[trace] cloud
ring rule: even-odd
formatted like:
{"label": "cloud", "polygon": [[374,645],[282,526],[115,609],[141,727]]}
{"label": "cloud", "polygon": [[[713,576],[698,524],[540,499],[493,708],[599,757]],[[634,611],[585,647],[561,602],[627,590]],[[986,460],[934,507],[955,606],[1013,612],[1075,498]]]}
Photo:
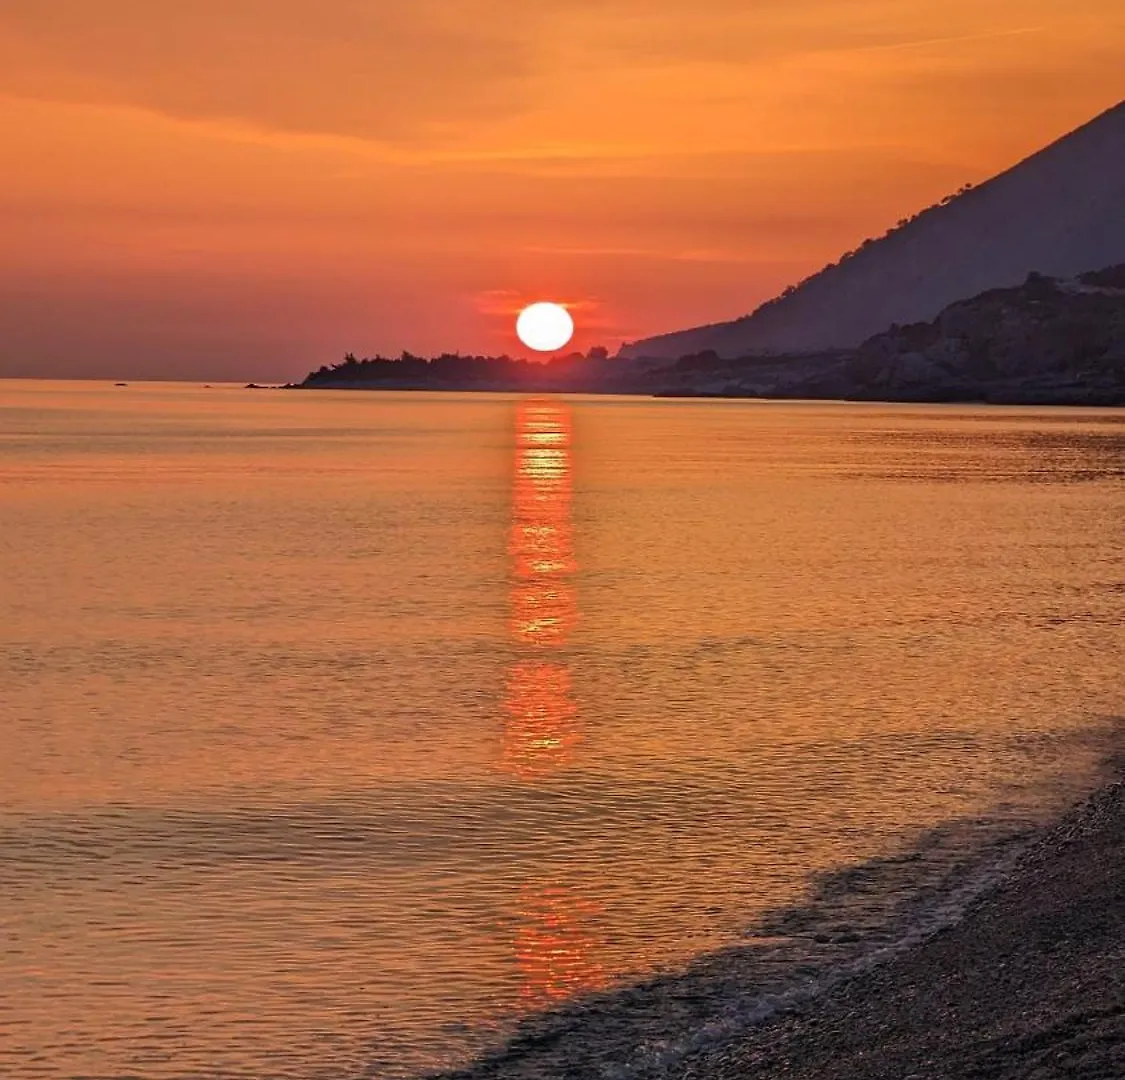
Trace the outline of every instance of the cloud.
{"label": "cloud", "polygon": [[606,313],[604,300],[590,295],[564,295],[550,292],[498,288],[479,291],[472,298],[474,308],[481,316],[494,321],[513,322],[517,315],[528,305],[545,299],[562,305],[570,311],[586,330],[610,329],[615,325]]}
{"label": "cloud", "polygon": [[761,257],[745,251],[735,251],[716,248],[702,249],[662,249],[641,247],[567,246],[530,245],[522,249],[529,254],[553,257],[642,260],[660,262],[715,263],[723,264],[732,263],[742,264],[762,262]]}
{"label": "cloud", "polygon": [[1042,33],[1046,28],[1042,26],[1031,26],[948,36],[923,38],[915,40],[906,40],[859,47],[856,51],[881,51],[923,48],[969,42],[986,41],[1000,38],[1017,37],[1033,33]]}
{"label": "cloud", "polygon": [[496,5],[480,0],[416,0],[376,3],[354,0],[201,0],[171,5],[139,0],[7,0],[0,11],[0,93],[58,100],[98,101],[152,108],[181,118],[233,120],[288,131],[332,133],[409,142],[438,134],[443,126],[520,109],[533,59],[525,31],[529,18],[513,3],[499,20],[487,15]]}
{"label": "cloud", "polygon": [[[724,65],[741,73],[737,93],[772,96],[769,65],[817,53],[869,49],[904,50],[926,45],[956,49],[997,37],[1029,33],[1029,23],[1054,13],[1055,0],[950,0],[904,5],[898,0],[700,0],[688,6],[683,0],[344,0],[198,0],[170,5],[141,0],[6,0],[0,8],[0,93],[26,97],[137,106],[188,120],[222,121],[246,135],[257,129],[345,136],[409,146],[459,145],[477,126],[520,116],[580,94],[583,79],[617,85],[610,76],[631,71],[654,74],[670,96],[692,95],[692,86],[676,75],[699,78],[698,65]],[[1075,0],[1067,17],[1112,18],[1117,0]]]}
{"label": "cloud", "polygon": [[527,294],[511,289],[490,289],[481,291],[473,297],[474,308],[482,315],[492,317],[514,317],[533,300]]}

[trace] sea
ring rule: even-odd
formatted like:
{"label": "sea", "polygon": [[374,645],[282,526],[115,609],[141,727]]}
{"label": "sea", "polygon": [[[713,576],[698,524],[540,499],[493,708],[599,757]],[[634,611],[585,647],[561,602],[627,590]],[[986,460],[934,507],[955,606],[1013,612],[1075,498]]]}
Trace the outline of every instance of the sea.
{"label": "sea", "polygon": [[568,396],[304,391],[160,383],[0,381],[0,1074],[9,1080],[409,1080],[431,1074],[658,1076],[704,1042],[734,1037],[747,1023],[947,921],[1015,850],[1023,831],[1096,783],[1125,709],[1125,412],[1109,410]]}

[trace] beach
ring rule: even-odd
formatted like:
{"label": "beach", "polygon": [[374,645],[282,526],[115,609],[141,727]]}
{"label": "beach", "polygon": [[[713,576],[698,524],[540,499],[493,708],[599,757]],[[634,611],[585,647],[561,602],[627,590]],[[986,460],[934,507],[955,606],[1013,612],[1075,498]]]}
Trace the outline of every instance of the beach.
{"label": "beach", "polygon": [[1031,845],[1010,878],[978,899],[961,920],[919,945],[813,999],[778,1014],[730,1047],[699,1054],[671,1074],[686,1080],[732,1080],[744,1077],[831,1080],[878,1078],[1026,1080],[1070,1077],[1113,1078],[1125,1076],[1125,794],[1120,780],[1100,790]]}

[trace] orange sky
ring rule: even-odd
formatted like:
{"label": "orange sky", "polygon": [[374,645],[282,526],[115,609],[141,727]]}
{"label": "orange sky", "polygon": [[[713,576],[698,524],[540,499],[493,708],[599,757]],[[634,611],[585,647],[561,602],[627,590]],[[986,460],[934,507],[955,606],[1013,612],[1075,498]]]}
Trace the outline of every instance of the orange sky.
{"label": "orange sky", "polygon": [[511,326],[520,302],[547,297],[572,304],[582,348],[746,313],[780,288],[967,181],[980,181],[1121,99],[1125,82],[1125,4],[1113,0],[193,0],[2,0],[0,27],[0,375],[290,379],[345,352],[520,351]]}

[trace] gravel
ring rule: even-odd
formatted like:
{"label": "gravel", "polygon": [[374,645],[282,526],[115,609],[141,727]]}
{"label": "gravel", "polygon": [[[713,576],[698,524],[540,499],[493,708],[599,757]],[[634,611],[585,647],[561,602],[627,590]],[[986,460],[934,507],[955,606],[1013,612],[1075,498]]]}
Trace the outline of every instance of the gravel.
{"label": "gravel", "polygon": [[680,1063],[670,1074],[680,1080],[875,1080],[1049,1080],[1080,1077],[1125,1080],[1125,785],[1117,782],[1097,792],[1029,847],[1012,876],[976,901],[962,920],[891,960],[779,1014],[730,1045],[705,1051]]}

